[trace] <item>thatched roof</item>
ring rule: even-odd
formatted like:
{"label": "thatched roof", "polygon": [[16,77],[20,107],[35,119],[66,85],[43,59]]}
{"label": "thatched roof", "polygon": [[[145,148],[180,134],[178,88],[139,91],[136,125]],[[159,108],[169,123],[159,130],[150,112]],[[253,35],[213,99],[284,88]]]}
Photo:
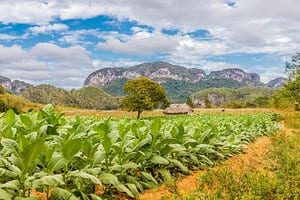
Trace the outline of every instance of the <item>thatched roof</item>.
{"label": "thatched roof", "polygon": [[188,114],[193,112],[193,110],[190,106],[185,103],[183,104],[172,104],[167,108],[165,109],[163,113],[166,114]]}

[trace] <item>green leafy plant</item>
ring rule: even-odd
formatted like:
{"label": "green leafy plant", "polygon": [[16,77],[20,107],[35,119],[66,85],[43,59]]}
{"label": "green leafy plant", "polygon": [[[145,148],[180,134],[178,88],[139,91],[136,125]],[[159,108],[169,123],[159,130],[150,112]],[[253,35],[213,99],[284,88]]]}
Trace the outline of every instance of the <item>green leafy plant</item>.
{"label": "green leafy plant", "polygon": [[[80,117],[64,117],[62,113],[56,112],[53,106],[49,105],[40,110],[18,115],[12,110],[7,111],[0,119],[0,197],[15,198],[31,198],[32,189],[45,193],[48,199],[99,199],[103,196],[121,193],[133,198],[146,189],[157,187],[160,182],[166,182],[172,185],[172,175],[180,173],[187,174],[193,169],[206,167],[214,164],[216,160],[223,159],[242,152],[246,147],[245,145],[258,137],[272,133],[280,127],[273,114],[243,115],[230,115],[226,114],[183,116],[175,116],[148,118],[139,120],[130,118],[116,119],[107,118],[103,119]],[[102,187],[101,193],[96,191],[95,186]]]}

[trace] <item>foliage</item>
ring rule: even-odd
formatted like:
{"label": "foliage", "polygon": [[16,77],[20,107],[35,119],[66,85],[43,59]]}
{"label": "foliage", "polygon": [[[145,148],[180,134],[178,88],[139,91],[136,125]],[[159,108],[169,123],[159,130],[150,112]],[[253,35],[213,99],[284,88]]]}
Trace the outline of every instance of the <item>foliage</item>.
{"label": "foliage", "polygon": [[195,108],[195,107],[194,103],[193,103],[191,98],[189,96],[186,101],[186,104],[190,106],[191,108]]}
{"label": "foliage", "polygon": [[211,108],[212,107],[211,103],[208,99],[207,97],[205,100],[205,107],[207,108]]}
{"label": "foliage", "polygon": [[294,134],[288,137],[284,132],[272,137],[272,143],[267,158],[272,160],[263,170],[244,170],[239,173],[227,167],[211,169],[200,177],[201,184],[196,194],[185,197],[185,199],[245,199],[299,199],[300,197],[300,149],[300,132]]}
{"label": "foliage", "polygon": [[5,89],[1,84],[0,86],[0,94],[4,94],[5,93]]}
{"label": "foliage", "polygon": [[271,99],[270,97],[262,96],[257,98],[253,101],[254,106],[255,104],[257,108],[258,107],[265,107],[265,108],[270,106],[271,104]]}
{"label": "foliage", "polygon": [[122,98],[109,96],[108,94],[99,88],[93,87],[86,87],[76,90],[72,90],[70,93],[71,98],[74,102],[68,104],[71,106],[90,109],[103,109],[108,110],[115,109],[119,107],[121,103],[121,99]]}
{"label": "foliage", "polygon": [[[168,174],[187,173],[194,168],[203,168],[213,164],[218,159],[223,159],[242,152],[246,144],[263,135],[267,135],[278,129],[280,125],[273,120],[273,114],[244,115],[233,115],[223,114],[184,116],[153,118],[139,120],[127,118],[119,119],[107,119],[85,118],[77,116],[72,118],[66,118],[60,113],[56,113],[51,105],[47,105],[42,110],[20,115],[16,115],[12,110],[7,111],[0,119],[0,183],[0,196],[10,200],[19,197],[30,197],[32,187],[41,192],[45,192],[48,199],[100,199],[100,195],[111,195],[117,191],[124,193],[130,197],[135,197],[145,189],[156,187],[161,182],[169,178]],[[102,187],[103,193],[96,195],[95,193],[95,185]]]}
{"label": "foliage", "polygon": [[63,89],[55,87],[51,85],[40,85],[35,87],[31,87],[25,90],[22,94],[22,96],[31,101],[37,103],[46,104],[50,103],[54,105],[61,105],[66,106],[83,108],[92,109],[115,109],[119,107],[121,103],[121,99],[117,97],[113,97],[109,95],[100,89],[95,87],[86,87],[76,90],[67,91]]}
{"label": "foliage", "polygon": [[14,110],[14,112],[19,113],[23,112],[22,111],[22,109],[25,104],[25,100],[17,96],[8,94],[0,94],[0,112],[5,112],[10,109]]}
{"label": "foliage", "polygon": [[274,103],[276,107],[284,107],[288,105],[291,105],[291,103],[294,103],[294,106],[295,110],[300,110],[300,53],[296,53],[293,57],[292,55],[291,62],[286,62],[286,70],[289,75],[288,81],[287,82],[281,90],[275,95],[274,96]]}
{"label": "foliage", "polygon": [[55,86],[43,84],[35,87],[33,87],[27,88],[22,94],[22,96],[32,102],[44,104],[46,104],[50,103],[54,105],[67,105],[68,100],[69,102],[69,97],[68,92],[63,89],[59,88],[56,88]]}
{"label": "foliage", "polygon": [[125,96],[124,87],[127,81],[129,81],[129,79],[123,78],[121,79],[119,79],[113,80],[101,88],[104,90],[104,91],[113,96]]}
{"label": "foliage", "polygon": [[[231,88],[237,88],[245,86],[246,85],[233,80],[222,79],[202,80],[194,83],[178,80],[163,78],[165,79],[154,79],[155,81],[160,82],[162,87],[166,90],[167,97],[171,102],[180,103],[178,102],[183,102],[190,96],[196,92],[200,90],[209,88],[214,87],[218,88],[222,87]],[[124,96],[125,94],[123,90],[124,85],[129,80],[125,78],[117,80],[113,80],[103,87],[103,90],[110,94],[114,96]]]}
{"label": "foliage", "polygon": [[238,89],[222,88],[211,88],[202,90],[192,95],[192,99],[197,100],[205,101],[207,98],[211,103],[213,105],[219,107],[224,107],[224,106],[232,108],[258,107],[269,107],[272,94],[278,89],[274,89],[263,87],[243,87]]}
{"label": "foliage", "polygon": [[237,101],[233,101],[229,103],[225,106],[228,108],[232,108],[235,109],[244,108],[247,106],[245,105],[247,104],[243,103]]}
{"label": "foliage", "polygon": [[145,77],[141,77],[134,80],[129,81],[125,84],[124,89],[126,95],[123,100],[122,107],[128,111],[135,111],[139,112],[137,117],[139,118],[141,113],[145,110],[151,110],[155,108],[161,107],[163,108],[167,106],[168,106],[168,100],[167,100],[165,91],[160,85],[156,83],[152,80]]}

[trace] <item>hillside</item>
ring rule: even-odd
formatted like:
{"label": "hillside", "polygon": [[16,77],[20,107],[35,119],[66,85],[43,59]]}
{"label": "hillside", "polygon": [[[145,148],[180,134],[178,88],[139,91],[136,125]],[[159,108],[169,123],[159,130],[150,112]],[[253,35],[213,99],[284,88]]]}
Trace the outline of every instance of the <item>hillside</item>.
{"label": "hillside", "polygon": [[188,68],[181,66],[175,65],[165,62],[154,62],[152,63],[145,63],[127,68],[104,68],[91,73],[85,80],[84,86],[95,86],[101,88],[110,94],[116,96],[124,95],[123,91],[123,87],[127,80],[133,79],[142,76],[150,78],[158,82],[166,89],[168,98],[172,101],[176,102],[185,101],[188,96],[202,89],[213,87],[218,87],[235,88],[247,86],[265,86],[260,80],[260,75],[253,73],[247,73],[240,69],[226,69],[219,71],[214,71],[207,75],[202,69],[192,68]]}
{"label": "hillside", "polygon": [[92,87],[86,87],[81,89],[68,91],[60,88],[57,88],[51,85],[38,85],[40,86],[31,87],[25,90],[21,95],[28,100],[36,103],[47,104],[59,105],[75,107],[91,109],[115,109],[119,107],[121,100],[119,97],[112,97],[102,90],[98,88]]}
{"label": "hillside", "polygon": [[267,103],[268,99],[274,92],[276,89],[264,87],[243,87],[241,88],[234,89],[226,88],[210,88],[202,90],[192,95],[192,100],[195,105],[200,106],[205,106],[205,101],[208,100],[212,105],[219,106],[225,106],[229,104],[230,103],[235,103],[235,102],[243,104],[248,104],[247,106],[251,107],[251,103],[253,107],[257,105],[255,104],[262,104]]}
{"label": "hillside", "polygon": [[[219,87],[238,88],[244,86],[245,86],[245,84],[237,82],[233,80],[221,79],[216,79],[199,81],[194,83],[171,79],[161,79],[157,80],[163,87],[166,90],[168,99],[173,102],[184,102],[189,96],[198,91],[204,89],[214,87]],[[121,79],[112,81],[106,85],[102,87],[103,90],[110,94],[117,96],[121,96],[125,95],[123,88],[125,84],[129,79],[123,78]]]}

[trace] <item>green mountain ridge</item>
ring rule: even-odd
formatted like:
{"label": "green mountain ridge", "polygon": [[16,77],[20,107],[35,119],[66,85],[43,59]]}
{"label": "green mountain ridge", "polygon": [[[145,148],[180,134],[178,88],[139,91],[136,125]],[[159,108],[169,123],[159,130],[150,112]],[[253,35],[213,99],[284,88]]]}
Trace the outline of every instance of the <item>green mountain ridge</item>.
{"label": "green mountain ridge", "polygon": [[63,89],[50,85],[42,84],[44,85],[40,85],[33,87],[28,88],[20,95],[33,102],[37,103],[46,104],[61,105],[66,106],[83,108],[90,109],[101,109],[105,110],[116,109],[120,106],[121,102],[121,97],[113,97],[101,89],[94,87],[86,87],[76,90],[67,91]]}
{"label": "green mountain ridge", "polygon": [[229,105],[233,103],[244,104],[244,105],[248,104],[246,107],[267,105],[270,97],[272,96],[277,89],[276,88],[258,87],[243,87],[234,89],[230,88],[226,88],[222,87],[224,88],[210,88],[202,90],[196,93],[191,96],[192,100],[193,103],[197,106],[205,106],[207,99],[212,105],[217,106],[223,106]]}

